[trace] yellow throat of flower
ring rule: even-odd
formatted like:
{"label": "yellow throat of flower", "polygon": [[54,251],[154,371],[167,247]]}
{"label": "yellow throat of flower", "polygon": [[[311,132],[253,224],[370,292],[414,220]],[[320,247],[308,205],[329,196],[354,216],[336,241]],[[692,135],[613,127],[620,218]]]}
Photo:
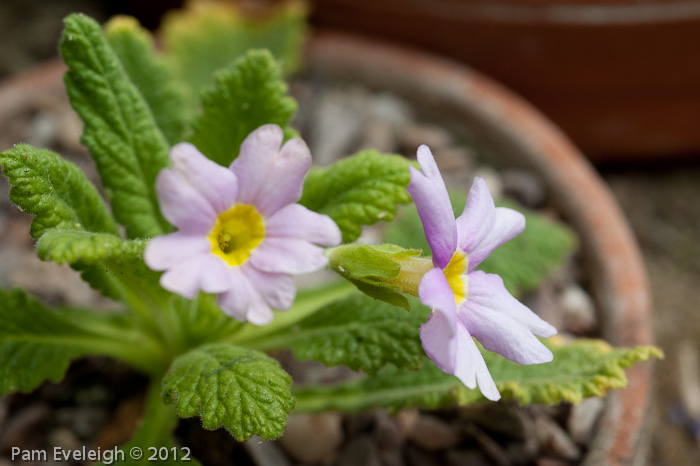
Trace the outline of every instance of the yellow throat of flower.
{"label": "yellow throat of flower", "polygon": [[264,237],[265,230],[262,217],[254,207],[250,205],[239,204],[218,216],[217,221],[209,236],[212,246],[211,252],[220,257],[232,266],[238,266],[244,263],[249,257],[253,249],[259,245]]}
{"label": "yellow throat of flower", "polygon": [[444,270],[444,274],[450,287],[454,294],[457,306],[461,305],[466,298],[467,292],[467,278],[466,273],[468,265],[468,261],[466,255],[458,248],[452,257],[448,265]]}

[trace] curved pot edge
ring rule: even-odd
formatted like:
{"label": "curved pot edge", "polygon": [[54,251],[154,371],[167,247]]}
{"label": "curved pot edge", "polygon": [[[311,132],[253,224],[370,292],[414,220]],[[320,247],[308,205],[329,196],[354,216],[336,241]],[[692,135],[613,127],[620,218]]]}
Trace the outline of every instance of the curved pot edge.
{"label": "curved pot edge", "polygon": [[[569,219],[581,235],[586,258],[593,270],[592,274],[594,293],[607,321],[604,331],[605,338],[621,346],[645,345],[653,343],[650,293],[642,259],[631,231],[612,194],[585,159],[563,134],[527,103],[496,83],[463,65],[445,59],[363,38],[328,32],[316,34],[308,44],[305,62],[312,72],[334,78],[359,80],[373,87],[392,89],[412,99],[447,109],[483,132],[490,142],[507,154],[517,154],[523,158],[517,162],[525,163],[538,172],[563,210],[571,215]],[[644,427],[650,405],[652,364],[643,364],[628,370],[629,387],[610,394],[601,428],[594,441],[593,452],[584,464],[591,465],[631,465],[644,460]]]}

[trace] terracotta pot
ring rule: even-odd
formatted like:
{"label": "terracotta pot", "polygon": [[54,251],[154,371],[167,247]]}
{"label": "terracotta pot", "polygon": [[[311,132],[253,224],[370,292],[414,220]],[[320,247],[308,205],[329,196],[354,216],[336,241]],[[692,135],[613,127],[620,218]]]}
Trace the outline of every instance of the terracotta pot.
{"label": "terracotta pot", "polygon": [[389,2],[366,0],[316,0],[311,19],[317,27],[357,32],[420,46],[455,58],[499,80],[532,102],[564,130],[585,153],[595,161],[625,161],[697,154],[700,149],[700,134],[696,127],[700,117],[700,62],[692,45],[700,39],[700,1],[552,0],[404,0]]}
{"label": "terracotta pot", "polygon": [[[469,134],[471,139],[496,157],[537,171],[549,190],[550,197],[580,235],[594,294],[601,313],[604,336],[616,345],[630,346],[652,344],[652,326],[649,291],[641,257],[625,220],[607,188],[579,152],[560,131],[524,101],[484,76],[452,61],[363,39],[331,34],[317,34],[309,43],[305,54],[308,73],[316,76],[356,82],[371,88],[387,90],[410,100],[419,110],[441,116],[455,129]],[[652,364],[642,364],[628,371],[629,387],[609,394],[600,427],[583,464],[590,466],[643,464],[646,452],[646,425],[650,405]],[[55,99],[56,94],[64,96],[61,77],[65,67],[55,60],[0,85],[0,127],[12,121],[20,110],[26,113],[47,99]]]}
{"label": "terracotta pot", "polygon": [[[454,62],[364,39],[327,33],[314,36],[306,51],[306,67],[310,75],[355,82],[372,88],[391,91],[409,100],[420,110],[452,120],[452,128],[468,133],[472,139],[497,157],[535,170],[542,178],[555,202],[582,239],[582,247],[603,322],[604,337],[617,345],[626,346],[650,344],[653,339],[649,288],[640,253],[625,219],[607,187],[579,152],[560,131],[523,100],[482,75]],[[646,423],[650,407],[652,364],[642,364],[628,371],[629,388],[610,393],[602,422],[584,464],[588,466],[643,464],[647,450]]]}

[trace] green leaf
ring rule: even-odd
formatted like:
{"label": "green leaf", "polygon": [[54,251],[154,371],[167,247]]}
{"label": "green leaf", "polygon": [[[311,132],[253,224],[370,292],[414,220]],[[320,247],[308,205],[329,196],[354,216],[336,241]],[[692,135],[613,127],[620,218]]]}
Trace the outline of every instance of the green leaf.
{"label": "green leaf", "polygon": [[50,310],[20,289],[8,291],[0,288],[0,372],[0,396],[16,391],[29,392],[46,380],[56,382],[62,379],[72,359],[88,354],[104,354],[120,358],[143,370],[150,370],[154,348],[142,335],[134,332],[128,321],[116,320],[111,316],[62,308],[60,312]]}
{"label": "green leaf", "polygon": [[185,133],[187,125],[187,117],[183,89],[177,85],[169,69],[163,60],[156,56],[152,38],[149,32],[141,27],[136,19],[128,16],[118,16],[111,19],[105,26],[105,35],[110,46],[121,63],[130,80],[136,87],[145,100],[158,127],[170,146],[185,139]]}
{"label": "green leaf", "polygon": [[411,307],[407,299],[402,293],[407,293],[417,296],[419,281],[423,274],[433,268],[431,258],[419,258],[421,251],[404,249],[391,244],[377,245],[352,244],[337,247],[330,250],[328,254],[330,268],[354,284],[361,291],[371,297],[405,309],[410,311]]}
{"label": "green leaf", "polygon": [[404,368],[418,368],[425,354],[422,348],[419,336],[419,326],[427,320],[430,310],[420,304],[416,298],[412,298],[413,310],[409,312],[383,302],[375,300],[360,294],[355,294],[347,298],[336,301],[297,323],[291,328],[270,336],[259,343],[267,349],[286,347],[290,347],[299,360],[315,360],[330,366],[345,365],[354,370],[360,370],[370,373],[375,373],[388,364]]}
{"label": "green leaf", "polygon": [[213,430],[223,426],[240,442],[257,434],[264,439],[274,439],[280,437],[285,427],[288,413],[293,409],[295,401],[289,390],[291,378],[280,366],[278,362],[261,352],[223,343],[216,343],[202,346],[176,358],[163,380],[163,399],[166,403],[175,405],[177,414],[182,418],[200,416],[204,429]]}
{"label": "green leaf", "polygon": [[399,155],[386,155],[374,150],[365,150],[351,157],[339,161],[329,167],[312,169],[306,178],[302,197],[300,203],[312,210],[329,216],[339,225],[345,243],[354,241],[361,234],[361,225],[372,225],[380,221],[391,221],[396,214],[397,204],[405,204],[411,201],[406,189],[410,180],[408,166],[410,162]]}
{"label": "green leaf", "polygon": [[60,46],[61,53],[69,69],[64,77],[71,104],[85,124],[81,141],[87,146],[95,161],[106,194],[111,203],[115,218],[125,226],[129,237],[153,237],[172,229],[159,212],[155,181],[158,172],[168,164],[168,146],[154,119],[146,102],[132,82],[113,51],[107,43],[100,27],[95,21],[83,15],[73,14],[65,19],[65,27]]}
{"label": "green leaf", "polygon": [[114,235],[72,230],[61,230],[55,229],[47,232],[37,243],[37,251],[40,258],[61,264],[66,263],[82,273],[82,278],[94,288],[102,292],[105,296],[134,305],[144,306],[156,300],[165,300],[170,295],[158,285],[159,274],[147,267],[143,260],[143,252],[147,243],[143,240],[126,240]]}
{"label": "green leaf", "polygon": [[254,20],[245,18],[237,5],[230,2],[189,2],[185,10],[170,13],[165,17],[161,31],[165,46],[165,52],[174,73],[189,89],[189,108],[193,111],[198,107],[200,91],[212,83],[212,77],[215,71],[228,67],[237,59],[251,49],[268,49],[282,65],[285,74],[295,71],[301,63],[301,46],[306,27],[306,9],[301,2],[284,2],[264,20]]}
{"label": "green leaf", "polygon": [[190,141],[206,156],[221,165],[228,166],[238,155],[241,143],[252,131],[265,124],[273,123],[283,127],[289,133],[290,129],[285,127],[297,109],[297,105],[293,98],[287,96],[287,86],[281,78],[281,70],[268,51],[250,51],[234,63],[231,67],[216,73],[216,84],[203,95],[204,113],[193,122],[194,133]]}
{"label": "green leaf", "polygon": [[146,242],[142,240],[127,241],[115,235],[109,234],[100,234],[77,230],[61,230],[55,229],[48,232],[37,242],[37,249],[39,257],[43,260],[49,260],[59,264],[67,263],[72,264],[80,263],[89,264],[95,264],[109,258],[121,258],[125,256],[138,257],[142,255]]}
{"label": "green leaf", "polygon": [[106,206],[96,189],[88,180],[79,168],[51,151],[22,144],[0,154],[0,164],[3,168],[3,172],[11,184],[10,199],[23,211],[34,216],[30,232],[34,238],[39,238],[47,231],[54,228],[73,229],[82,229],[96,232],[117,233],[116,227]]}
{"label": "green leaf", "polygon": [[[499,201],[497,205],[514,209],[524,213],[526,220],[526,227],[523,233],[497,249],[477,268],[486,272],[498,274],[503,278],[506,287],[515,297],[524,291],[533,290],[558,268],[562,266],[577,246],[576,236],[566,225],[549,219],[537,212],[526,209],[511,202]],[[384,240],[405,247],[430,250],[415,205],[411,205],[403,209],[398,220],[386,227]],[[462,212],[466,201],[465,193],[450,193],[454,212]]]}
{"label": "green leaf", "polygon": [[[628,383],[623,369],[638,363],[663,357],[663,353],[656,347],[642,346],[633,349],[615,348],[600,340],[577,340],[566,346],[553,339],[546,343],[554,353],[554,361],[546,364],[524,366],[516,364],[496,354],[482,350],[486,363],[501,393],[503,400],[513,399],[522,404],[557,404],[564,401],[579,403],[584,397],[605,396],[608,390],[623,388]],[[401,370],[389,365],[375,377],[367,377],[329,386],[310,386],[297,388],[294,393],[297,397],[297,411],[341,410],[348,412],[356,412],[381,407],[395,411],[407,407],[421,407],[432,409],[453,404],[464,405],[485,399],[478,390],[469,390],[456,378],[441,371],[427,358],[422,368],[416,371]]]}

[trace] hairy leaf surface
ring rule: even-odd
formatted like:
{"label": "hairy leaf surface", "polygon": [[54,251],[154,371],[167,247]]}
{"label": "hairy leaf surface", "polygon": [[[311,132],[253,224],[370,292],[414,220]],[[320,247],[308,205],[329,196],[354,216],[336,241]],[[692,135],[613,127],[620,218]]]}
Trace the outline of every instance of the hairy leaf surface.
{"label": "hairy leaf surface", "polygon": [[268,51],[251,51],[237,60],[231,67],[216,73],[216,84],[203,95],[204,112],[194,122],[194,133],[190,141],[204,154],[221,165],[228,166],[238,155],[241,143],[252,131],[265,124],[276,124],[284,128],[289,135],[292,129],[285,127],[297,109],[297,105],[293,98],[287,96],[287,86],[282,79],[279,66]]}
{"label": "hairy leaf surface", "polygon": [[238,440],[245,440],[257,434],[264,439],[274,439],[280,437],[285,427],[288,413],[293,409],[295,401],[289,390],[291,378],[280,366],[278,362],[261,352],[223,343],[213,343],[192,350],[175,359],[163,380],[163,401],[174,406],[181,419],[200,415],[204,429],[213,430],[223,426]]}
{"label": "hairy leaf surface", "polygon": [[144,98],[130,79],[116,55],[107,42],[99,25],[93,20],[83,15],[73,14],[65,19],[65,28],[60,46],[61,54],[69,69],[64,77],[71,104],[85,124],[81,141],[88,147],[100,174],[105,193],[111,202],[116,220],[126,227],[128,236],[132,238],[151,237],[169,231],[171,227],[160,214],[155,188],[155,180],[158,172],[168,164],[168,146]]}
{"label": "hairy leaf surface", "polygon": [[406,189],[410,180],[410,174],[408,168],[409,160],[397,155],[385,155],[375,150],[364,150],[353,156],[339,161],[327,168],[316,168],[311,170],[305,181],[303,194],[300,203],[312,210],[329,216],[338,224],[343,235],[343,243],[353,242],[359,236],[363,225],[372,225],[380,221],[391,221],[396,214],[397,204],[405,204],[411,201]]}
{"label": "hairy leaf surface", "polygon": [[184,94],[182,88],[177,85],[169,69],[161,58],[156,55],[151,34],[140,26],[136,19],[128,16],[117,16],[109,21],[105,26],[105,35],[110,46],[115,53],[125,70],[129,78],[144,98],[158,127],[165,138],[169,146],[173,145],[184,140],[187,123]]}
{"label": "hairy leaf surface", "polygon": [[[496,354],[482,350],[488,367],[499,389],[504,400],[513,399],[522,404],[540,403],[545,404],[557,404],[564,401],[579,403],[584,397],[605,396],[608,390],[623,388],[628,383],[623,370],[637,363],[663,357],[662,353],[657,347],[643,346],[631,349],[615,348],[600,340],[577,340],[568,345],[562,345],[554,339],[546,342],[554,354],[553,362],[540,365],[518,365]],[[384,407],[395,411],[407,407],[423,407],[431,409],[452,404],[464,405],[485,399],[478,390],[469,390],[456,378],[441,371],[428,359],[418,371],[402,370],[389,365],[375,377],[368,377],[330,386],[310,386],[297,388],[294,393],[297,397],[297,410],[304,411],[338,410],[356,412],[380,407]]]}
{"label": "hairy leaf surface", "polygon": [[263,343],[267,348],[290,347],[298,359],[305,360],[312,359],[330,366],[345,365],[354,370],[360,370],[370,373],[375,373],[388,364],[404,368],[418,368],[425,354],[422,348],[419,336],[420,325],[426,321],[430,310],[420,304],[416,298],[410,298],[414,308],[411,312],[360,294],[356,294],[332,303],[299,322],[292,327],[269,337]]}
{"label": "hairy leaf surface", "polygon": [[20,209],[34,217],[30,232],[34,238],[39,238],[47,231],[54,228],[65,229],[83,229],[89,231],[109,233],[117,233],[115,224],[104,202],[94,185],[89,182],[82,171],[72,163],[65,160],[55,153],[44,149],[38,149],[26,144],[20,144],[0,154],[0,164],[11,185],[10,198]]}

